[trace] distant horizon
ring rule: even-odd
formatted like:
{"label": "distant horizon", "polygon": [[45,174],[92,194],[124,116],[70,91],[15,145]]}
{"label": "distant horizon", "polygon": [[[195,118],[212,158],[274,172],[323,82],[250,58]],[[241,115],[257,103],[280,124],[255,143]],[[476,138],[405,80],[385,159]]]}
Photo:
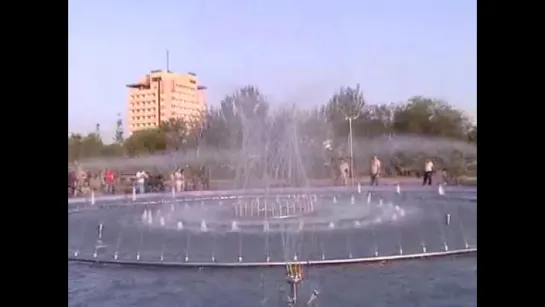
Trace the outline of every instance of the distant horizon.
{"label": "distant horizon", "polygon": [[169,70],[180,73],[195,72],[203,85],[208,87],[208,106],[218,106],[223,98],[242,86],[255,85],[268,97],[272,107],[295,104],[304,109],[326,104],[331,95],[342,86],[354,86],[359,83],[369,104],[398,103],[417,95],[444,100],[466,113],[476,124],[476,2],[467,0],[446,3],[428,0],[403,1],[393,0],[356,2],[343,0],[333,6],[329,2],[304,0],[295,2],[283,0],[267,3],[244,0],[227,2],[158,0],[152,3],[98,0],[92,3],[75,0],[69,0],[69,132],[86,133],[94,130],[95,123],[99,123],[106,139],[113,135],[117,114],[126,122],[127,85],[154,69],[166,69],[166,49],[170,52]]}

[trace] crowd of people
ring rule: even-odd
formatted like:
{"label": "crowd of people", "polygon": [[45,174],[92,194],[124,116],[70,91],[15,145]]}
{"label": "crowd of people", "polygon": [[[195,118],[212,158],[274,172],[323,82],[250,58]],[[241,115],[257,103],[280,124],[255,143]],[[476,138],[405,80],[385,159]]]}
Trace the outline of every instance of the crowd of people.
{"label": "crowd of people", "polygon": [[[136,193],[161,192],[172,189],[177,192],[201,190],[208,190],[210,187],[210,178],[208,170],[203,166],[197,169],[188,167],[184,168],[177,168],[166,176],[159,173],[153,174],[145,170],[140,170],[133,174],[121,174],[111,169],[106,169],[100,172],[85,171],[80,167],[73,171],[68,171],[68,193],[69,197],[75,197],[88,194],[92,191],[103,194],[131,193],[134,189]],[[369,184],[373,186],[377,186],[384,171],[380,160],[376,155],[370,160],[369,171]],[[348,185],[349,180],[352,176],[349,164],[345,159],[340,159],[337,175],[334,175],[334,179],[333,183],[337,185]],[[414,173],[418,177],[422,177],[422,185],[432,185],[432,180],[435,173],[435,166],[431,159],[426,159],[421,171]],[[448,178],[447,172],[444,168],[440,174],[440,182],[447,182]]]}
{"label": "crowd of people", "polygon": [[152,192],[163,192],[170,188],[177,192],[201,190],[208,190],[210,186],[209,174],[206,168],[203,166],[197,169],[191,169],[188,165],[187,169],[179,168],[166,176],[160,173],[151,173],[145,170],[140,170],[132,174],[122,174],[108,168],[100,172],[86,171],[77,165],[75,170],[68,170],[68,197],[75,197],[87,195],[92,192],[100,194],[108,194],[131,193],[134,189],[136,193],[143,194]]}

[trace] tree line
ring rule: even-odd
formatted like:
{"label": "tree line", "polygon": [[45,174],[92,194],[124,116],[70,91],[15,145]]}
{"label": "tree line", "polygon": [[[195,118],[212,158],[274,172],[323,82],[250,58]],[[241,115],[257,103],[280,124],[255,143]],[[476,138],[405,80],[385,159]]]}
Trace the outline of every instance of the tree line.
{"label": "tree line", "polygon": [[[477,128],[463,112],[442,100],[421,96],[410,97],[405,103],[368,104],[359,86],[341,88],[331,96],[327,104],[308,110],[299,110],[297,117],[299,137],[308,142],[323,142],[327,140],[346,140],[350,130],[348,119],[352,122],[353,138],[368,138],[396,134],[407,134],[451,139],[473,143],[477,142]],[[126,138],[123,128],[123,121],[119,118],[116,123],[116,132],[112,142],[105,142],[101,135],[100,125],[96,124],[96,130],[85,135],[73,133],[68,136],[69,161],[100,157],[139,156],[171,151],[180,151],[203,148],[226,149],[236,149],[242,147],[242,119],[265,121],[272,116],[285,116],[285,114],[272,111],[265,95],[255,86],[246,86],[237,90],[223,99],[218,107],[209,107],[202,122],[186,122],[182,119],[171,119],[162,123],[158,127],[138,131]]]}

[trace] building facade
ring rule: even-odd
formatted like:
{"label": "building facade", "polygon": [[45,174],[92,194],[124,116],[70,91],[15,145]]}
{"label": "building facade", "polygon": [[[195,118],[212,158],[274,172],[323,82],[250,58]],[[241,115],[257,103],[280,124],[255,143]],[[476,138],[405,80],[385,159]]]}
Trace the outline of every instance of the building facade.
{"label": "building facade", "polygon": [[127,131],[131,134],[136,131],[158,127],[160,123],[168,121],[171,119],[179,119],[196,124],[200,123],[204,120],[207,108],[206,91],[206,87],[199,84],[197,77],[194,73],[179,74],[164,70],[154,70],[147,74],[136,83],[127,85],[129,89],[127,109]]}

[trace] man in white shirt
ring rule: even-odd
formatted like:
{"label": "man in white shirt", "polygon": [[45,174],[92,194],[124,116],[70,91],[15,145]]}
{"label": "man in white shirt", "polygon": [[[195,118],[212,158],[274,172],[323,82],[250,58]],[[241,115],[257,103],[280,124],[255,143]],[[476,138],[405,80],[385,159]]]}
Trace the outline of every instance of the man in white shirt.
{"label": "man in white shirt", "polygon": [[146,172],[142,170],[143,171],[138,171],[136,174],[136,184],[138,191],[140,194],[144,194],[145,192],[145,182],[148,177],[148,176]]}
{"label": "man in white shirt", "polygon": [[348,180],[350,177],[350,171],[349,164],[343,159],[341,159],[339,166],[340,175],[339,177],[340,183],[343,187],[344,186],[348,185]]}
{"label": "man in white shirt", "polygon": [[173,173],[172,178],[172,179],[174,183],[176,192],[179,192],[177,193],[184,191],[184,170],[180,168],[179,168]]}
{"label": "man in white shirt", "polygon": [[370,185],[373,186],[378,186],[378,181],[381,169],[381,163],[377,156],[374,156],[371,162],[370,169],[371,170],[370,177]]}
{"label": "man in white shirt", "polygon": [[425,163],[424,168],[423,185],[432,185],[432,181],[433,167],[434,167],[433,162],[429,159],[427,159]]}

